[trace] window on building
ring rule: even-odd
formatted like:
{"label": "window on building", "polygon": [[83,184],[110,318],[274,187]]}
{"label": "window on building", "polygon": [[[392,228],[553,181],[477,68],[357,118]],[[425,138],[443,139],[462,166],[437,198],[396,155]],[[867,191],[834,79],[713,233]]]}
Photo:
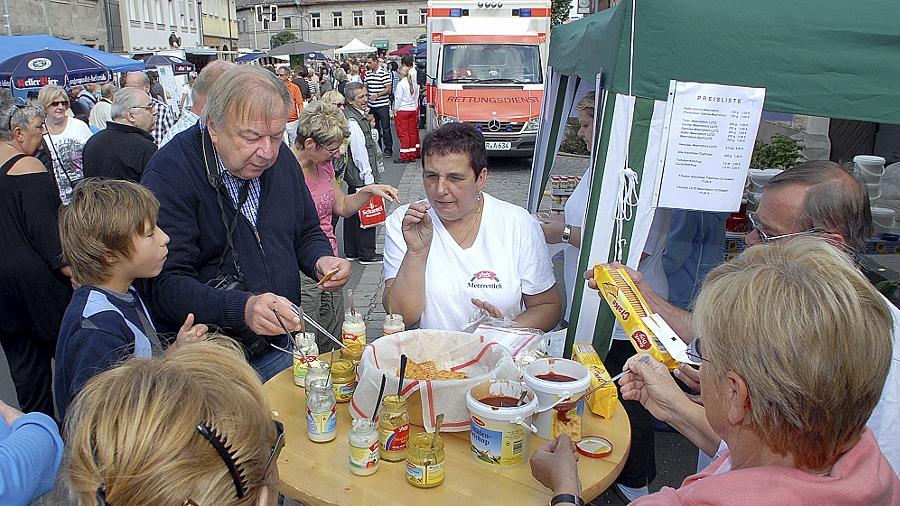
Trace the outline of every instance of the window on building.
{"label": "window on building", "polygon": [[343,26],[342,21],[342,12],[338,11],[334,11],[333,13],[332,11],[333,19],[333,27],[341,27]]}
{"label": "window on building", "polygon": [[152,16],[150,6],[150,4],[148,0],[143,0],[143,18],[145,22],[150,22],[152,21],[151,16]]}
{"label": "window on building", "polygon": [[424,25],[426,23],[427,13],[427,9],[421,7],[420,12],[420,19],[419,23]]}
{"label": "window on building", "polygon": [[375,11],[376,21],[376,25],[379,26],[385,26],[386,24],[385,10],[377,10]]}
{"label": "window on building", "polygon": [[175,2],[173,1],[168,2],[169,8],[169,22],[171,30],[176,30],[178,21],[176,10]]}
{"label": "window on building", "polygon": [[359,27],[363,26],[363,12],[361,11],[353,11],[353,26],[355,27]]}
{"label": "window on building", "polygon": [[141,21],[141,8],[139,0],[132,0],[131,5],[130,20]]}
{"label": "window on building", "polygon": [[159,0],[154,0],[155,19],[157,23],[161,24],[165,24],[165,18],[163,17],[163,13],[162,6]]}
{"label": "window on building", "polygon": [[283,28],[288,29],[292,28],[292,21],[291,17],[286,16],[284,17],[283,18]]}
{"label": "window on building", "polygon": [[312,13],[310,14],[311,20],[311,27],[314,28],[321,28],[321,20],[320,13]]}
{"label": "window on building", "polygon": [[408,10],[406,9],[398,9],[398,24],[401,25],[408,25]]}

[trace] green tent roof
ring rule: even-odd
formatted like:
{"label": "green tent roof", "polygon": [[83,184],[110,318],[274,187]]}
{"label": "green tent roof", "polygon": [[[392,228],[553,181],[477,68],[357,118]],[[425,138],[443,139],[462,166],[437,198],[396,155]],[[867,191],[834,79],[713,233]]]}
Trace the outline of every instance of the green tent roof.
{"label": "green tent roof", "polygon": [[[670,0],[637,0],[635,9],[633,95],[665,101],[670,79],[767,88],[765,110],[900,124],[900,2],[893,0],[868,0],[860,2],[829,0],[755,0],[749,1],[693,0],[678,2]],[[628,93],[632,1],[625,0],[615,7],[553,29],[550,50],[550,63],[556,71],[592,80],[602,70],[604,87],[618,93]]]}

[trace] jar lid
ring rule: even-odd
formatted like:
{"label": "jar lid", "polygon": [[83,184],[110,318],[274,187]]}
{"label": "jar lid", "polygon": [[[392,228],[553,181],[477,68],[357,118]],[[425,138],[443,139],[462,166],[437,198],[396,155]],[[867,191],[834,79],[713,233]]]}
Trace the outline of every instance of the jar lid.
{"label": "jar lid", "polygon": [[612,444],[605,438],[598,436],[583,436],[581,440],[576,445],[576,450],[581,454],[591,458],[603,458],[612,454],[613,450]]}

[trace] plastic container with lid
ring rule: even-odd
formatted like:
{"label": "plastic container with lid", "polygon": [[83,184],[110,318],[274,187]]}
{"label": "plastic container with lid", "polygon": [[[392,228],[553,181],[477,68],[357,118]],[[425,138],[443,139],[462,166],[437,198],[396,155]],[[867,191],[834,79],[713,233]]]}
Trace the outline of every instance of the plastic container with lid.
{"label": "plastic container with lid", "polygon": [[876,234],[885,233],[891,233],[894,228],[896,228],[896,217],[894,209],[882,207],[870,207],[874,228]]}
{"label": "plastic container with lid", "polygon": [[336,401],[341,403],[350,401],[357,386],[357,381],[356,366],[349,360],[341,359],[333,362],[331,369],[331,374]]}
{"label": "plastic container with lid", "polygon": [[445,476],[444,462],[445,458],[444,443],[439,433],[416,433],[409,441],[406,458],[406,469],[407,481],[414,486],[421,488],[430,488],[435,487],[443,483]]}
{"label": "plastic container with lid", "polygon": [[336,436],[336,404],[332,386],[328,380],[317,379],[307,382],[306,389],[307,434],[310,440],[317,442],[325,442],[332,441]]}
{"label": "plastic container with lid", "polygon": [[883,157],[870,155],[856,155],[853,159],[855,170],[866,183],[875,184],[879,184],[883,175],[885,174],[885,160]]}
{"label": "plastic container with lid", "polygon": [[[535,361],[526,368],[524,376],[525,384],[536,393],[539,411],[534,418],[533,422],[537,430],[537,435],[543,438],[552,439],[556,437],[559,430],[570,419],[574,419],[574,415],[580,416],[583,412],[583,400],[579,401],[576,407],[566,413],[559,413],[554,409],[547,409],[561,398],[577,398],[589,389],[591,381],[591,375],[588,369],[581,364],[571,360],[555,358],[548,358]],[[575,439],[575,435],[569,434]],[[580,433],[576,435],[580,438]]]}
{"label": "plastic container with lid", "polygon": [[[534,428],[531,424],[532,417],[538,406],[537,397],[521,383],[503,380],[490,380],[471,387],[466,396],[466,403],[471,415],[470,443],[473,457],[479,462],[485,464],[494,469],[504,469],[517,466],[526,461],[529,454],[529,439]],[[527,392],[520,406],[518,404],[523,392]]]}
{"label": "plastic container with lid", "polygon": [[381,411],[378,423],[381,459],[390,462],[398,462],[405,459],[409,437],[410,423],[406,399],[401,396],[393,395],[388,395],[383,398]]}
{"label": "plastic container with lid", "polygon": [[361,476],[371,475],[377,471],[379,464],[379,442],[378,429],[376,423],[370,419],[360,418],[352,421],[351,430],[349,436],[350,453],[349,460],[350,469],[353,474]]}

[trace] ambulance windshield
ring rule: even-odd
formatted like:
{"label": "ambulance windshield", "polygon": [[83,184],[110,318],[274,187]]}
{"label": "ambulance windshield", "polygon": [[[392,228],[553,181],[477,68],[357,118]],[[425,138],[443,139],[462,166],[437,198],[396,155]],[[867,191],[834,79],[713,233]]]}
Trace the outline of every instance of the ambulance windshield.
{"label": "ambulance windshield", "polygon": [[442,81],[446,83],[457,82],[484,82],[530,84],[541,84],[543,79],[539,45],[493,44],[452,44],[444,47],[441,66]]}

